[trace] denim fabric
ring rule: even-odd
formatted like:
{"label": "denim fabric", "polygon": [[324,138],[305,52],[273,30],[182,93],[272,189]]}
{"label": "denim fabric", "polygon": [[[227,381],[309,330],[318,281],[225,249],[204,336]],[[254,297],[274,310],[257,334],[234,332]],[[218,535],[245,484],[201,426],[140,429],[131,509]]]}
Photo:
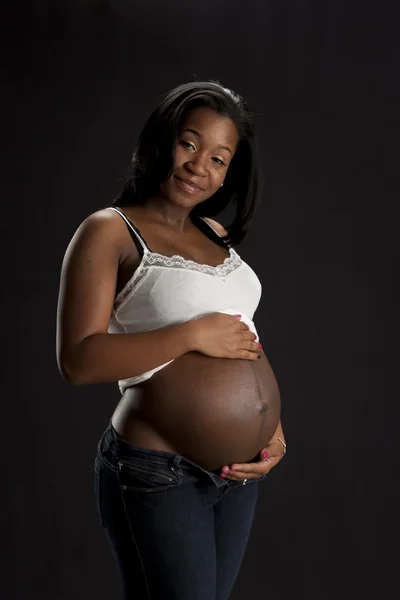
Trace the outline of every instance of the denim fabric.
{"label": "denim fabric", "polygon": [[256,479],[249,479],[246,485],[221,478],[218,471],[208,471],[182,456],[167,451],[156,451],[138,447],[120,438],[110,423],[99,442],[95,463],[95,495],[99,517],[113,550],[123,587],[124,600],[227,600],[235,582],[242,561],[252,525],[257,497],[257,483],[266,476]]}

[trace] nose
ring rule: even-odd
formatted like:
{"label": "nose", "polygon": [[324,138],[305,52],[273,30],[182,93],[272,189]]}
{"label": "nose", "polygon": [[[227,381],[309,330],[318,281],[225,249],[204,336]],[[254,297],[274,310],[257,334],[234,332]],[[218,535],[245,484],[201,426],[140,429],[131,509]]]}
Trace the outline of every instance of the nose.
{"label": "nose", "polygon": [[199,176],[199,177],[207,175],[207,159],[199,153],[195,156],[192,156],[191,159],[186,162],[186,167],[195,175]]}

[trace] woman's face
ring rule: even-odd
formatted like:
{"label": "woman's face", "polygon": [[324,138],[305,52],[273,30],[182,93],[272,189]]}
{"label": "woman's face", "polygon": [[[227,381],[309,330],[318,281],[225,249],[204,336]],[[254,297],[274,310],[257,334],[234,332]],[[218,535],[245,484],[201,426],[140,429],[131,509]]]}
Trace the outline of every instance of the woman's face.
{"label": "woman's face", "polygon": [[230,118],[221,115],[206,106],[194,110],[187,115],[182,124],[179,136],[176,142],[174,167],[171,177],[160,185],[160,189],[170,200],[179,205],[191,208],[209,198],[221,187],[234,154],[238,143],[238,134],[236,126]]}

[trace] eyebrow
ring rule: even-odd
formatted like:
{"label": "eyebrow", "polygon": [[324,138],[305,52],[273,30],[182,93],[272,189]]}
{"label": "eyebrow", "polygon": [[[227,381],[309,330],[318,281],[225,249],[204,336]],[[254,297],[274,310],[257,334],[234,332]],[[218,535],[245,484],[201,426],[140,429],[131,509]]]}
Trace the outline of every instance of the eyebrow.
{"label": "eyebrow", "polygon": [[[201,138],[203,137],[201,133],[195,130],[195,129],[188,128],[184,130],[183,130],[182,134],[183,133],[187,131],[192,133]],[[218,148],[226,150],[232,154],[232,150],[229,147],[221,145]]]}

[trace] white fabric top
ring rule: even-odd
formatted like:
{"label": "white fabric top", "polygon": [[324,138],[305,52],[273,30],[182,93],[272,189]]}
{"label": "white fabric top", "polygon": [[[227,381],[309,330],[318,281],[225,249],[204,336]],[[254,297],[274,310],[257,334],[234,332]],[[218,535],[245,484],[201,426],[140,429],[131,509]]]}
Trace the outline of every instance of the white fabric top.
{"label": "white fabric top", "polygon": [[[142,260],[132,277],[116,297],[108,329],[108,333],[134,333],[150,331],[194,319],[208,313],[219,312],[230,314],[242,314],[242,319],[256,335],[258,340],[258,335],[252,319],[261,298],[261,284],[257,276],[248,264],[243,261],[233,248],[229,248],[230,256],[226,258],[222,264],[215,266],[200,264],[177,255],[169,256],[151,252],[138,231],[119,209],[108,207],[120,214],[136,237],[143,249]],[[147,372],[118,382],[121,394],[128,388],[148,379],[156,372],[173,362],[169,361]],[[203,219],[216,235],[221,237],[209,223]]]}

